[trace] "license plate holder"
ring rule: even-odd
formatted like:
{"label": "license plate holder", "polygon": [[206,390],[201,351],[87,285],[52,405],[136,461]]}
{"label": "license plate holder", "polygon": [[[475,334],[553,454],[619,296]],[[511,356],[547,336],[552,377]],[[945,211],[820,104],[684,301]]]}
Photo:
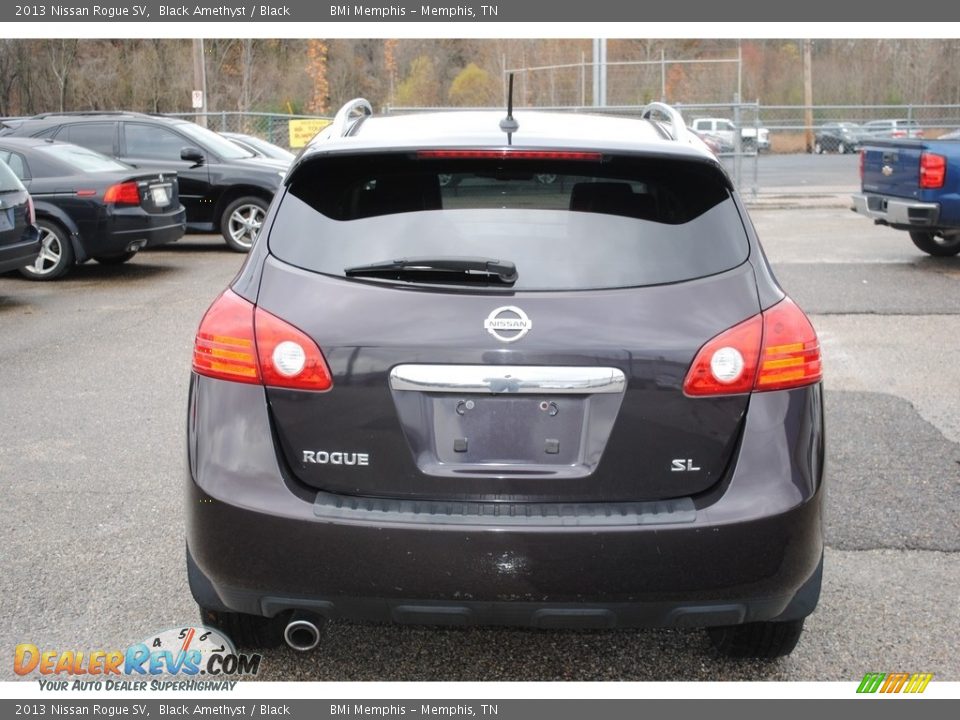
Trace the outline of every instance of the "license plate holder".
{"label": "license plate holder", "polygon": [[168,191],[168,186],[162,185],[150,186],[151,198],[154,204],[159,207],[164,207],[170,203],[170,194]]}
{"label": "license plate holder", "polygon": [[589,399],[582,395],[466,395],[444,394],[432,398],[433,432],[437,459],[444,464],[531,466],[554,465],[571,465],[581,461],[581,443]]}

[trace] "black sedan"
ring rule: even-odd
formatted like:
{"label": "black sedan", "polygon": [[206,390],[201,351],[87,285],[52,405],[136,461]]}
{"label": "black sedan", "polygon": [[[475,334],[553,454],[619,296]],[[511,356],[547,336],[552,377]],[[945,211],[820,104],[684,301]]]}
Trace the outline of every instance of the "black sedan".
{"label": "black sedan", "polygon": [[21,182],[5,163],[0,159],[0,272],[6,272],[20,268],[35,261],[40,250],[40,246],[31,197]]}
{"label": "black sedan", "polygon": [[185,232],[185,211],[180,202],[176,173],[139,171],[94,151],[71,144],[43,139],[3,137],[0,141],[0,156],[29,190],[35,204],[36,222],[40,232],[41,249],[36,261],[19,270],[30,279],[48,280],[60,277],[74,265],[93,259],[104,264],[120,264],[132,258],[140,249],[178,240]]}
{"label": "black sedan", "polygon": [[863,127],[854,123],[843,122],[823,125],[815,131],[814,153],[821,154],[827,152],[837,152],[841,154],[857,151],[866,131]]}

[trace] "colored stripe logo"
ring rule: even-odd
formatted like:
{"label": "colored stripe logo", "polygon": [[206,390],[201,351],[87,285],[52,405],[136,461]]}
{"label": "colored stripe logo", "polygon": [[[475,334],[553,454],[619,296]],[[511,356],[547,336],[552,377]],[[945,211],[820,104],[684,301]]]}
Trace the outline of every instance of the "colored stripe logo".
{"label": "colored stripe logo", "polygon": [[923,693],[933,676],[933,673],[902,673],[866,673],[856,692],[865,694],[880,693],[890,694],[895,693],[917,694]]}

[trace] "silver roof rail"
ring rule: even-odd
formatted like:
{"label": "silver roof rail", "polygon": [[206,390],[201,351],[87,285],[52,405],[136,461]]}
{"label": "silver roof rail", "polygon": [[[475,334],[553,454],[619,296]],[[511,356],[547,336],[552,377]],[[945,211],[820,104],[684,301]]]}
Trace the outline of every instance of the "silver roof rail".
{"label": "silver roof rail", "polygon": [[673,140],[680,142],[685,142],[689,140],[689,134],[681,115],[676,109],[666,103],[658,102],[653,102],[646,105],[643,109],[640,118],[653,120],[655,115],[659,115],[667,119],[672,127]]}
{"label": "silver roof rail", "polygon": [[369,101],[363,98],[354,98],[343,105],[336,114],[331,124],[331,137],[344,137],[350,134],[359,120],[373,114],[373,110]]}

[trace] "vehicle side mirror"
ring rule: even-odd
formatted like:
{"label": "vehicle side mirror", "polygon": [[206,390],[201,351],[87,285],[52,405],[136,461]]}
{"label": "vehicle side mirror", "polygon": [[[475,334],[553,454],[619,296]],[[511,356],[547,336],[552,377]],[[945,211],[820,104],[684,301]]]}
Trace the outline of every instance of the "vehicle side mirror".
{"label": "vehicle side mirror", "polygon": [[205,160],[205,155],[201,150],[195,147],[186,147],[181,150],[180,156],[182,160],[188,161],[194,163],[194,166],[198,166],[203,164]]}

